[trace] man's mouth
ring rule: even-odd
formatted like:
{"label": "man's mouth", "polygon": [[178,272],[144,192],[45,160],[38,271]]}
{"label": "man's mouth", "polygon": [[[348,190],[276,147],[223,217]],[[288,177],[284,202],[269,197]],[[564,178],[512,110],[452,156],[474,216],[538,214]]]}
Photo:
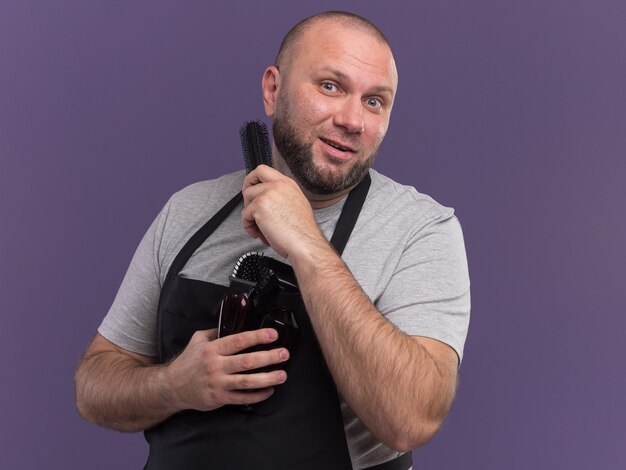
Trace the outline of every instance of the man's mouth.
{"label": "man's mouth", "polygon": [[326,144],[330,146],[343,152],[355,152],[352,148],[344,146],[338,143],[320,137],[320,140]]}

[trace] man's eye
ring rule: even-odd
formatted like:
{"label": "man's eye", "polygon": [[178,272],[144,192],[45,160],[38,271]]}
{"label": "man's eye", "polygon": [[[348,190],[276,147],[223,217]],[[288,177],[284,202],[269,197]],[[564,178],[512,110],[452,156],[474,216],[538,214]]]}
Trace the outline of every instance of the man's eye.
{"label": "man's eye", "polygon": [[376,98],[368,98],[366,101],[367,105],[370,107],[374,108],[378,108],[382,107],[382,102],[380,99]]}
{"label": "man's eye", "polygon": [[329,82],[325,82],[321,85],[324,90],[331,92],[336,92],[337,90],[337,86],[334,84]]}

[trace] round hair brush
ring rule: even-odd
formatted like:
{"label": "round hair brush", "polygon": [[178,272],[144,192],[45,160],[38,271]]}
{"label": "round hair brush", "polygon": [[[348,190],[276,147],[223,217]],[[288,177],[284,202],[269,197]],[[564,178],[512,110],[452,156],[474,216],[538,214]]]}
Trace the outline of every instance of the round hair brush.
{"label": "round hair brush", "polygon": [[244,160],[247,174],[261,164],[272,166],[272,155],[267,126],[263,123],[257,120],[245,122],[240,129],[240,134]]}

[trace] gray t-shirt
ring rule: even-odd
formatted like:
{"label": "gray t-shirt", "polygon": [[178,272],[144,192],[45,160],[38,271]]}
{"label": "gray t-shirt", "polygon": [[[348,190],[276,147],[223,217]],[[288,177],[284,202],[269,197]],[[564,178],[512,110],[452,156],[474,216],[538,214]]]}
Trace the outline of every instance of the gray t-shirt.
{"label": "gray t-shirt", "polygon": [[[461,360],[469,322],[470,302],[470,286],[462,232],[453,210],[442,206],[413,188],[401,185],[371,169],[372,182],[366,201],[342,257],[355,278],[383,316],[406,334],[433,338],[452,346]],[[194,184],[173,195],[148,230],[138,247],[111,308],[98,329],[100,334],[115,344],[130,351],[149,356],[157,356],[156,312],[160,291],[173,259],[192,235],[242,187],[245,172],[236,172],[217,179]],[[190,259],[179,275],[185,277],[225,285],[237,259],[248,251],[260,251],[283,261],[272,249],[249,237],[241,226],[241,211],[236,209],[201,246]],[[384,462],[400,454],[377,441],[342,399],[342,410],[347,439],[354,468],[358,469]],[[315,211],[315,217],[325,236],[330,240],[345,199],[332,206]]]}

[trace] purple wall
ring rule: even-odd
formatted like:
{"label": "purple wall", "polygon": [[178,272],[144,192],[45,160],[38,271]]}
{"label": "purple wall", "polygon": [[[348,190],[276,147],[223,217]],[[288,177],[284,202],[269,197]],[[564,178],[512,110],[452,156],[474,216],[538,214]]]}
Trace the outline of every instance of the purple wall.
{"label": "purple wall", "polygon": [[75,362],[108,308],[141,235],[171,193],[185,185],[242,167],[237,130],[243,120],[262,116],[260,78],[288,27],[304,16],[326,9],[349,9],[373,19],[387,34],[395,49],[400,72],[400,88],[390,130],[376,166],[381,171],[456,208],[464,228],[473,286],[472,320],[458,398],[444,430],[429,446],[416,452],[416,469],[559,469],[618,468],[626,458],[624,437],[626,379],[623,353],[626,219],[624,214],[626,162],[626,4],[620,0],[575,0],[383,2],[320,1],[309,7],[291,2],[186,2],[8,1],[0,3],[0,285],[2,302],[0,416],[0,469],[78,469],[141,468],[147,451],[141,436],[115,433],[84,423],[74,410],[72,378]]}

